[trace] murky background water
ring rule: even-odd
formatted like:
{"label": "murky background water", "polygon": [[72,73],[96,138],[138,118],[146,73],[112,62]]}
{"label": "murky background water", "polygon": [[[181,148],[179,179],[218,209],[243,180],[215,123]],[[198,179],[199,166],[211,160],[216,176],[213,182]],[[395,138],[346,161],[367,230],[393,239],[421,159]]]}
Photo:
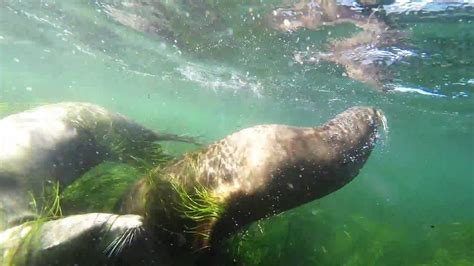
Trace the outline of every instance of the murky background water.
{"label": "murky background water", "polygon": [[383,60],[393,77],[390,81],[390,91],[384,92],[348,77],[343,67],[334,63],[300,64],[294,57],[295,53],[324,48],[331,39],[348,37],[359,30],[349,23],[315,29],[303,29],[290,33],[269,29],[263,21],[265,16],[283,3],[278,1],[164,1],[153,5],[146,1],[16,1],[2,0],[0,6],[0,115],[6,115],[14,104],[20,106],[65,101],[83,101],[92,102],[122,113],[151,128],[183,134],[198,135],[210,142],[242,128],[262,123],[278,123],[303,126],[317,125],[353,105],[373,105],[385,110],[389,124],[389,133],[375,151],[361,173],[351,184],[324,198],[252,226],[229,243],[229,254],[245,265],[362,265],[397,265],[420,264],[443,265],[472,265],[474,261],[473,247],[474,227],[474,98],[474,3],[469,1],[455,3],[419,1],[415,2],[400,1],[385,7],[391,25],[405,33],[404,41],[381,49],[368,49]]}

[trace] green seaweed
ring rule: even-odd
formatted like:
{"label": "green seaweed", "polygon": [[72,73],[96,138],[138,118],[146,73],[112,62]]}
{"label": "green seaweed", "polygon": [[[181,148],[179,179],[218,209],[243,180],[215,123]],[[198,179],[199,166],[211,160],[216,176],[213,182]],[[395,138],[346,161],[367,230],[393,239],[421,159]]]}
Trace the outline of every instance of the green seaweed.
{"label": "green seaweed", "polygon": [[214,196],[212,192],[208,189],[201,185],[197,185],[191,193],[187,191],[180,185],[176,182],[172,182],[172,186],[174,190],[179,196],[180,200],[178,210],[184,215],[182,216],[197,222],[201,222],[206,220],[219,218],[222,213],[224,209],[218,198]]}
{"label": "green seaweed", "polygon": [[161,145],[153,140],[149,140],[145,137],[138,136],[133,138],[121,131],[119,132],[115,126],[107,123],[101,123],[98,117],[98,122],[95,126],[94,130],[97,134],[96,138],[100,145],[108,147],[111,153],[111,159],[116,158],[120,162],[104,162],[95,167],[87,172],[66,188],[62,195],[66,203],[67,208],[69,212],[104,212],[117,211],[119,204],[127,190],[141,177],[148,175],[155,169],[159,169],[171,161],[174,157],[167,154]]}
{"label": "green seaweed", "polygon": [[175,209],[181,217],[187,220],[191,220],[195,226],[189,228],[184,232],[194,235],[205,243],[201,248],[207,248],[210,239],[212,226],[222,215],[225,210],[225,204],[208,189],[198,183],[192,191],[188,191],[179,183],[175,181],[170,182],[174,192],[178,195],[178,200]]}
{"label": "green seaweed", "polygon": [[223,264],[233,263],[239,265],[286,265],[290,263],[300,265],[471,265],[474,260],[474,252],[471,247],[474,240],[474,226],[471,222],[449,224],[433,226],[426,230],[422,230],[384,223],[373,218],[366,217],[356,214],[348,214],[342,217],[331,211],[311,204],[312,208],[303,207],[285,213],[253,224],[243,231],[235,235],[220,248],[219,258]]}
{"label": "green seaweed", "polygon": [[39,238],[42,226],[49,219],[45,218],[39,218],[39,219],[25,223],[18,227],[16,231],[16,237],[14,237],[4,246],[0,246],[0,251],[4,257],[0,257],[0,264],[5,265],[30,265],[29,261],[32,253],[36,248],[40,246]]}
{"label": "green seaweed", "polygon": [[[106,147],[111,153],[112,157],[116,158],[120,161],[134,166],[145,172],[157,167],[164,165],[171,161],[174,157],[166,153],[161,144],[158,143],[154,140],[149,140],[145,138],[140,138],[137,136],[131,137],[120,132],[116,132],[111,130],[103,135],[98,133],[97,138],[99,145]],[[97,132],[101,132],[100,130],[96,130]]]}
{"label": "green seaweed", "polygon": [[147,172],[157,167],[160,167],[165,165],[174,159],[174,157],[166,153],[161,145],[155,142],[147,142],[140,144],[143,148],[138,151],[140,152],[124,150],[121,154],[130,158],[129,162],[136,167],[142,171]]}
{"label": "green seaweed", "polygon": [[40,197],[35,197],[32,191],[29,193],[30,195],[33,208],[36,212],[37,217],[40,219],[50,219],[62,217],[61,195],[59,182],[49,185],[44,185]]}
{"label": "green seaweed", "polygon": [[35,196],[32,191],[29,192],[31,199],[32,207],[36,214],[36,219],[24,223],[17,227],[15,237],[11,237],[11,240],[7,241],[5,246],[0,246],[0,250],[3,254],[3,259],[0,259],[0,263],[3,265],[30,265],[29,260],[32,254],[41,244],[39,240],[41,229],[44,223],[48,221],[61,218],[63,216],[62,205],[62,201],[59,182],[51,183],[52,184],[47,183],[43,185],[41,193],[39,196]]}
{"label": "green seaweed", "polygon": [[199,152],[186,154],[178,163],[162,168],[155,168],[147,177],[145,185],[148,189],[147,195],[139,198],[146,198],[145,206],[146,212],[145,222],[156,226],[172,235],[180,234],[184,233],[184,237],[188,239],[191,245],[187,247],[195,251],[205,249],[209,247],[210,240],[213,227],[225,211],[226,207],[225,201],[218,197],[211,189],[200,183],[198,179],[199,171],[197,161],[199,157]]}
{"label": "green seaweed", "polygon": [[132,166],[126,164],[111,162],[104,162],[95,167],[87,172],[70,185],[64,189],[62,195],[64,208],[67,213],[106,212],[111,212],[115,211],[123,196],[130,186],[140,178],[144,173]]}

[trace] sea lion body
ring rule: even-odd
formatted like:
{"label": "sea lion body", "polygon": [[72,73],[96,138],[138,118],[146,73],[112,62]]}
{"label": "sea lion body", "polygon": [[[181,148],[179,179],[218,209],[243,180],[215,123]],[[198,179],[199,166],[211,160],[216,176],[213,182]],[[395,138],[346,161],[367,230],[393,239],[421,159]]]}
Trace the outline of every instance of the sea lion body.
{"label": "sea lion body", "polygon": [[[72,179],[85,170],[98,163],[100,159],[105,157],[104,151],[94,143],[93,135],[88,136],[89,132],[87,128],[81,125],[81,112],[104,114],[101,110],[92,105],[62,104],[44,106],[33,110],[12,115],[0,120],[0,137],[1,141],[0,164],[0,175],[4,178],[12,179],[18,176],[30,179],[36,179],[53,178],[59,180],[64,184],[70,183]],[[111,122],[118,117],[110,117]]]}
{"label": "sea lion body", "polygon": [[[143,180],[139,182],[130,195],[126,196],[124,212],[141,213],[145,218],[144,224],[151,230],[158,230],[156,234],[177,246],[187,246],[195,250],[214,246],[220,241],[251,222],[271,216],[324,196],[342,187],[355,177],[366,161],[374,146],[378,126],[385,125],[385,118],[379,110],[366,107],[359,107],[349,109],[320,127],[301,128],[282,125],[261,125],[245,129],[232,134],[200,151],[187,154],[185,158],[165,168],[148,182]],[[198,219],[191,221],[187,211],[179,212],[183,191],[176,193],[177,186],[187,191],[191,198],[197,195],[193,201],[205,206],[207,200],[200,196],[204,194],[213,200],[210,209],[216,210],[203,215],[196,215]],[[187,234],[183,228],[194,228],[195,234]],[[166,182],[174,183],[172,188],[166,188]],[[135,203],[146,198],[141,206]],[[161,182],[159,186],[152,185]],[[223,206],[221,211],[218,206]]]}

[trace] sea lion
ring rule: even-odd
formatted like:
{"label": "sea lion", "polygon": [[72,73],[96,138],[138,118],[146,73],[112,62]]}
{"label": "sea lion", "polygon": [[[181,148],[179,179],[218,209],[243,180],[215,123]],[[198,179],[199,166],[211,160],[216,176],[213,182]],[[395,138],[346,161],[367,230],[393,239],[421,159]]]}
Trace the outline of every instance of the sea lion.
{"label": "sea lion", "polygon": [[260,125],[241,130],[199,151],[188,153],[185,157],[139,181],[125,198],[121,212],[144,215],[144,227],[170,245],[172,251],[180,255],[183,249],[194,252],[210,247],[211,249],[233,233],[254,221],[271,216],[324,196],[344,186],[356,176],[370,155],[377,137],[377,127],[387,124],[382,111],[369,107],[354,107],[340,114],[320,127],[294,127],[283,125]]}
{"label": "sea lion", "polygon": [[38,197],[46,182],[58,182],[62,186],[66,186],[83,173],[106,159],[127,161],[151,151],[155,141],[181,141],[192,142],[192,139],[175,135],[158,133],[144,127],[122,115],[107,110],[99,106],[88,103],[67,102],[42,106],[31,110],[11,115],[0,120],[0,229],[2,221],[10,223],[24,217],[31,215],[28,203],[31,199],[28,194],[30,190]]}

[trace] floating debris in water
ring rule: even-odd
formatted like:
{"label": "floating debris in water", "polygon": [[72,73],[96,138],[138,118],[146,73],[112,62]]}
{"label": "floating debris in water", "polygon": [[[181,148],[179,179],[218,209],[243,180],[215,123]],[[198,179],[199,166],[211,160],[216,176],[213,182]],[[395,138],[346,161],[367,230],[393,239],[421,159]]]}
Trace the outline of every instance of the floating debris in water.
{"label": "floating debris in water", "polygon": [[328,253],[327,249],[323,246],[321,246],[321,248],[323,252],[324,253]]}
{"label": "floating debris in water", "polygon": [[349,238],[351,238],[351,236],[347,231],[343,230],[344,234]]}

